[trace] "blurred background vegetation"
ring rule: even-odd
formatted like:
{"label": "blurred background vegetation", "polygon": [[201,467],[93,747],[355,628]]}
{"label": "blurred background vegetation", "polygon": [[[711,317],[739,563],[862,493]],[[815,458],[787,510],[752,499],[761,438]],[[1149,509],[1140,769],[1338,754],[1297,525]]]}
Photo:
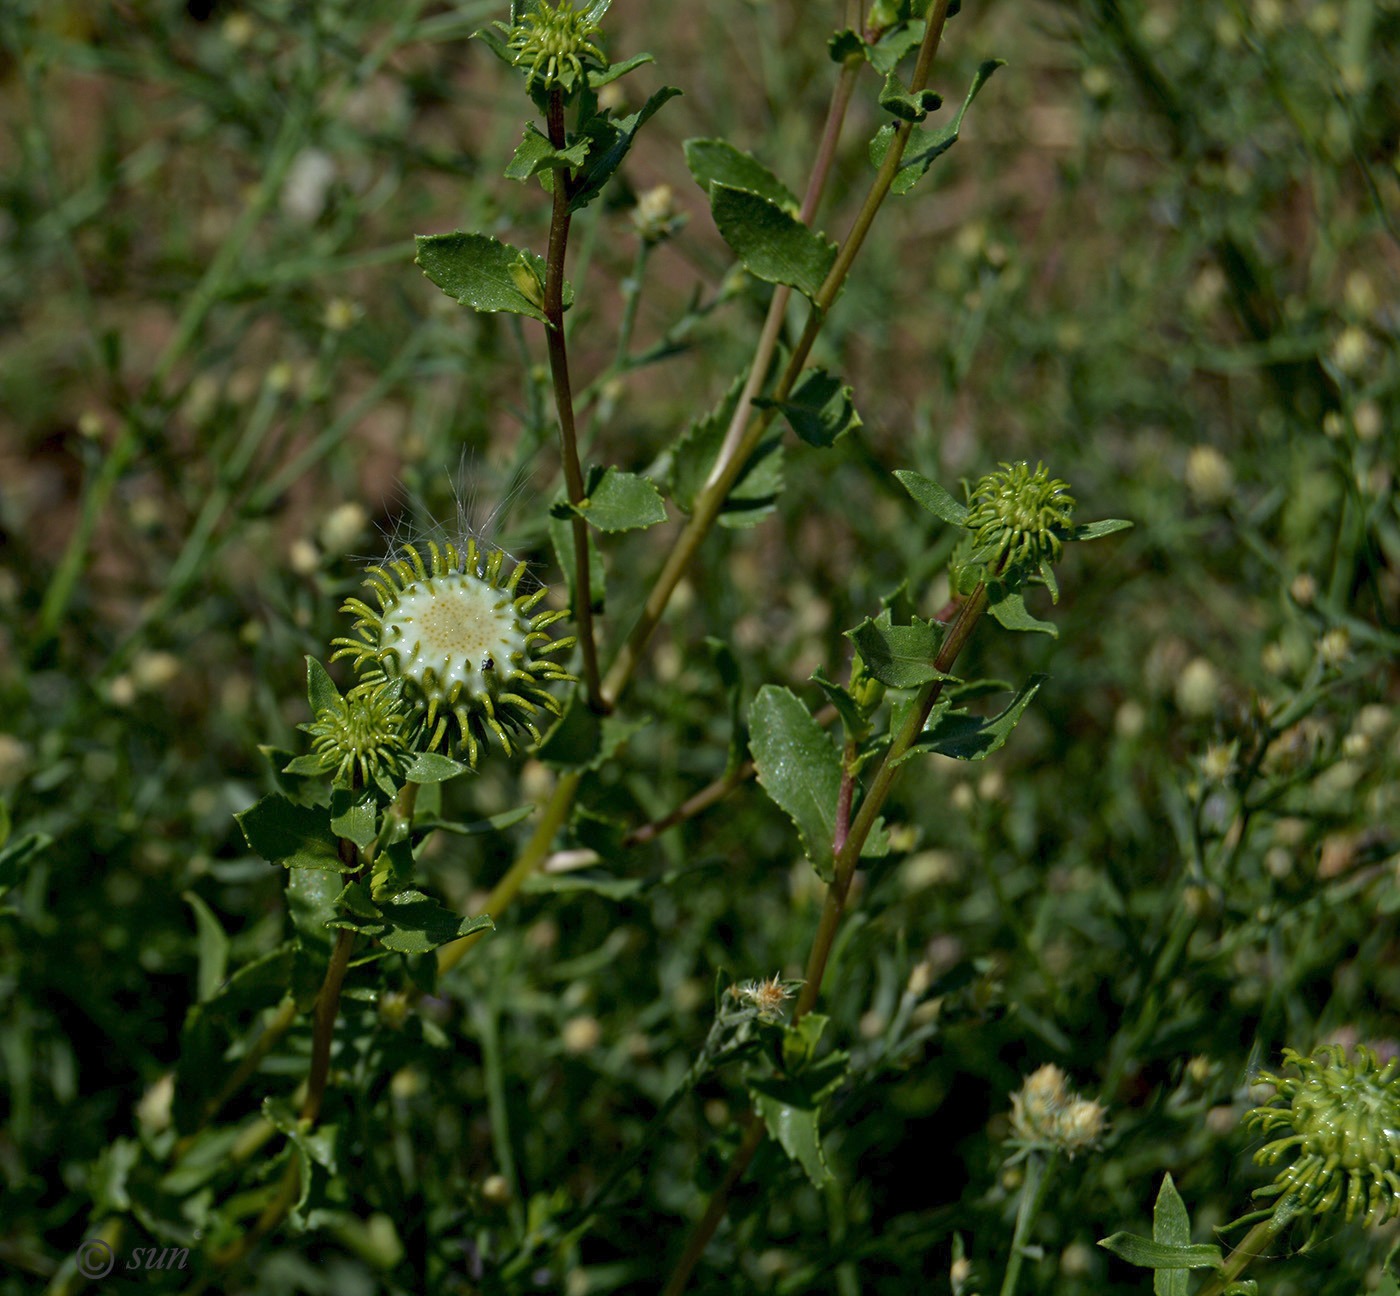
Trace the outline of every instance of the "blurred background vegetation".
{"label": "blurred background vegetation", "polygon": [[[1148,1280],[1091,1245],[1120,1226],[1144,1231],[1161,1172],[1171,1170],[1200,1228],[1240,1215],[1265,1176],[1247,1160],[1250,1068],[1329,1040],[1399,1048],[1400,692],[1400,298],[1400,6],[1376,0],[970,2],[951,24],[932,84],[956,104],[981,59],[1006,58],[928,183],[887,206],[816,357],[853,384],[865,427],[826,454],[789,444],[779,509],[754,530],[718,531],[674,603],[630,700],[652,723],[590,781],[568,840],[602,855],[587,887],[544,880],[397,1030],[368,998],[346,1006],[370,1023],[334,1099],[357,1158],[346,1222],[269,1242],[221,1291],[652,1291],[732,1142],[744,1091],[716,1079],[682,1107],[622,1199],[580,1242],[506,1281],[490,1258],[597,1184],[686,1068],[712,1017],[714,978],[800,973],[821,898],[787,822],[754,786],[644,848],[619,843],[723,771],[731,713],[705,637],[733,646],[746,690],[845,670],[847,630],[902,581],[925,616],[945,603],[947,546],[888,475],[907,466],[949,484],[1023,457],[1072,482],[1084,518],[1131,517],[1135,530],[1066,556],[1057,640],[980,631],[967,671],[1011,679],[1051,673],[1014,740],[988,764],[921,766],[896,789],[894,853],[870,871],[827,980],[826,1008],[858,1071],[826,1119],[838,1191],[816,1194],[772,1145],[763,1151],[693,1289],[721,1292],[945,1292],[956,1230],[983,1291],[999,1282],[1017,1196],[1003,1147],[1009,1091],[1047,1060],[1111,1108],[1107,1146],[1065,1170],[1021,1289],[1064,1294],[1143,1291]],[[197,989],[196,895],[230,935],[230,970],[282,938],[284,877],[249,853],[232,817],[271,786],[260,744],[297,749],[306,653],[323,656],[365,559],[467,511],[547,582],[563,586],[544,523],[559,477],[539,330],[455,306],[413,267],[411,235],[463,228],[542,248],[549,215],[538,191],[499,178],[529,110],[514,81],[469,34],[505,12],[496,4],[8,1],[0,30],[0,791],[12,838],[47,836],[0,914],[0,1068],[5,1078],[0,1292],[34,1291],[108,1210],[131,1212],[153,1239],[198,1245],[202,1220],[132,1199],[110,1149],[160,1132],[160,1091]],[[728,137],[802,191],[834,72],[824,47],[841,5],[616,0],[603,33],[614,60],[648,49],[658,60],[620,84],[634,101],[667,82],[685,90],[640,137],[617,190],[577,223],[571,344],[593,460],[660,473],[674,436],[722,395],[751,348],[768,290],[736,276],[679,151],[689,136]],[[1275,1265],[1270,1292],[1351,1295],[1378,1286],[1388,1239],[1341,1227],[1314,1252]],[[605,659],[652,579],[673,524],[606,540]],[[437,842],[432,880],[465,913],[507,866],[527,824],[495,837]],[[843,233],[867,185],[878,85],[868,72],[853,105],[822,226]],[[452,794],[470,819],[539,799],[553,775],[537,762],[494,759]],[[635,197],[664,183],[690,222],[636,273]],[[293,1032],[228,1120],[304,1074],[308,1032]]]}

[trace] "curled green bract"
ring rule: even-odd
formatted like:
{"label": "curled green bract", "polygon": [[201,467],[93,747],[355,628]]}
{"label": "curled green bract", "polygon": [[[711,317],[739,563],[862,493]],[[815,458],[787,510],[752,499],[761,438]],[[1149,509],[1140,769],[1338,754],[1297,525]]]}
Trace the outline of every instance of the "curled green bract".
{"label": "curled green bract", "polygon": [[332,772],[336,782],[351,787],[358,775],[359,786],[399,781],[412,756],[404,736],[404,725],[408,718],[401,708],[402,684],[385,682],[356,692],[318,710],[312,722],[298,726],[312,736],[312,756],[323,772]]}
{"label": "curled green bract", "polygon": [[1076,503],[1064,481],[1050,478],[1042,463],[1032,472],[1024,461],[1014,465],[1002,463],[1001,470],[982,476],[970,493],[966,526],[971,535],[976,559],[995,573],[1016,568],[1029,568],[1060,558],[1064,539],[1072,532],[1072,516]]}
{"label": "curled green bract", "polygon": [[590,59],[601,66],[606,66],[606,58],[589,38],[599,30],[587,12],[576,11],[571,0],[564,0],[557,7],[544,4],[524,15],[518,23],[508,31],[507,46],[514,54],[514,64],[527,68],[527,82],[542,81],[546,86],[560,84],[566,89],[583,76],[583,59]]}
{"label": "curled green bract", "polygon": [[1350,1063],[1341,1047],[1332,1044],[1311,1058],[1288,1048],[1283,1051],[1284,1063],[1297,1069],[1298,1076],[1263,1073],[1257,1079],[1276,1086],[1275,1102],[1248,1112],[1245,1124],[1267,1134],[1279,1134],[1254,1154],[1258,1165],[1276,1165],[1288,1152],[1296,1153],[1271,1184],[1256,1191],[1256,1197],[1291,1197],[1303,1211],[1317,1218],[1343,1207],[1346,1221],[1360,1215],[1370,1224],[1380,1223],[1400,1213],[1400,1060],[1393,1059],[1381,1065],[1372,1051],[1358,1046]]}
{"label": "curled green bract", "polygon": [[546,628],[567,615],[565,611],[533,611],[548,592],[542,587],[526,595],[516,592],[526,569],[521,562],[507,576],[502,572],[506,555],[498,549],[484,554],[471,539],[463,551],[429,542],[425,553],[408,546],[398,559],[368,569],[366,585],[374,591],[378,611],[359,598],[348,599],[341,610],[356,616],[353,636],[334,639],[334,658],[352,657],[361,681],[351,692],[352,699],[400,680],[411,718],[408,728],[412,745],[419,750],[443,749],[475,766],[483,745],[493,736],[508,755],[522,745],[521,734],[538,743],[541,735],[534,718],[543,711],[558,716],[563,709],[546,685],[577,679],[547,655],[571,649],[576,638],[552,640]]}

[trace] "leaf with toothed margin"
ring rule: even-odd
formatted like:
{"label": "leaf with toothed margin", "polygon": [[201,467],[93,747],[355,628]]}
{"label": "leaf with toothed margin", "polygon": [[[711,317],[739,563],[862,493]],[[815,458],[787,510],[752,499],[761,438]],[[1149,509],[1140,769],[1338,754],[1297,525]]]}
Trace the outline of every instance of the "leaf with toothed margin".
{"label": "leaf with toothed margin", "polygon": [[[481,312],[507,312],[523,315],[549,323],[541,305],[520,288],[523,263],[529,263],[542,286],[546,273],[545,260],[535,253],[518,249],[488,236],[457,231],[451,234],[416,236],[416,262],[429,279],[452,298]],[[563,287],[563,304],[566,310],[573,302],[573,287],[566,281]]]}

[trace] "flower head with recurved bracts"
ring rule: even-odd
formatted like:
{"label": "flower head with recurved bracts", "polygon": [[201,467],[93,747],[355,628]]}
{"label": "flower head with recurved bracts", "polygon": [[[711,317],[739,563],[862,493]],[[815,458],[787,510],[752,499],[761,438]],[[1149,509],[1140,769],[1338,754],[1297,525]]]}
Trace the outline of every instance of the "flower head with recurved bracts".
{"label": "flower head with recurved bracts", "polygon": [[527,80],[532,83],[538,79],[547,85],[564,84],[566,90],[571,88],[571,83],[584,75],[583,60],[587,58],[605,67],[606,58],[589,38],[598,30],[589,10],[576,11],[571,0],[564,0],[557,7],[541,3],[507,31],[507,47],[514,52],[515,65],[528,67]]}
{"label": "flower head with recurved bracts", "polygon": [[1247,1113],[1245,1123],[1266,1134],[1279,1134],[1255,1153],[1256,1164],[1275,1165],[1291,1150],[1297,1153],[1279,1172],[1273,1184],[1257,1191],[1255,1196],[1293,1198],[1299,1208],[1317,1218],[1343,1206],[1348,1222],[1359,1214],[1369,1223],[1380,1223],[1400,1213],[1400,1058],[1380,1064],[1372,1051],[1358,1046],[1349,1064],[1341,1047],[1330,1045],[1313,1058],[1285,1048],[1283,1062],[1297,1069],[1298,1076],[1261,1073],[1258,1080],[1276,1086],[1275,1098],[1286,1105],[1265,1105]]}
{"label": "flower head with recurved bracts", "polygon": [[312,722],[297,726],[312,735],[312,753],[307,762],[314,761],[323,772],[332,772],[336,781],[350,787],[357,775],[361,787],[374,783],[391,792],[413,756],[403,736],[407,715],[402,709],[403,682],[393,681],[353,692],[349,698],[338,697],[332,705],[318,710]]}
{"label": "flower head with recurved bracts", "polygon": [[361,680],[352,697],[402,678],[405,702],[413,715],[409,728],[415,745],[425,749],[447,748],[475,766],[483,743],[493,736],[508,754],[521,744],[521,733],[538,742],[541,735],[535,719],[543,710],[558,716],[563,709],[546,684],[577,679],[547,656],[572,648],[575,638],[551,640],[546,628],[567,615],[564,611],[533,612],[547,591],[517,594],[526,564],[518,563],[508,577],[503,575],[505,553],[496,549],[484,554],[471,538],[463,550],[429,541],[427,560],[417,547],[407,547],[399,558],[368,570],[366,585],[374,591],[378,611],[359,598],[348,599],[342,610],[357,617],[354,636],[335,639],[335,657],[353,657]]}
{"label": "flower head with recurved bracts", "polygon": [[982,476],[970,493],[967,527],[972,536],[977,560],[995,572],[1015,567],[1028,569],[1060,558],[1063,540],[1071,534],[1075,501],[1070,495],[1067,483],[1050,477],[1042,463],[1032,472],[1024,461],[1013,465],[1002,463],[1001,470]]}

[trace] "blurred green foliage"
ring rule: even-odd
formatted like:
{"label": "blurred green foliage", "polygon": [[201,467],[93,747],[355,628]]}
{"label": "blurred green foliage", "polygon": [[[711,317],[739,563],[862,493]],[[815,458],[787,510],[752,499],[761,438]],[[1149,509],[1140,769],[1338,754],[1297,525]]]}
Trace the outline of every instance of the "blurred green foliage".
{"label": "blurred green foliage", "polygon": [[[654,1292],[734,1142],[741,1077],[721,1070],[668,1113],[663,1136],[583,1235],[532,1245],[598,1187],[690,1067],[715,1017],[714,983],[801,972],[822,896],[785,816],[755,786],[639,847],[624,837],[724,773],[734,717],[713,640],[727,644],[744,714],[761,684],[782,683],[819,706],[812,670],[844,678],[851,629],[903,581],[923,617],[945,605],[950,544],[889,475],[905,467],[950,484],[1014,459],[1044,460],[1092,516],[1134,519],[1126,536],[1066,551],[1054,640],[980,630],[968,676],[1050,675],[1009,743],[985,766],[937,760],[906,775],[885,813],[894,851],[863,874],[824,988],[827,1035],[852,1063],[822,1122],[835,1186],[819,1193],[775,1144],[763,1147],[694,1283],[696,1292],[949,1291],[956,1232],[981,1292],[1001,1280],[1020,1173],[1005,1166],[1011,1091],[1048,1060],[1110,1109],[1105,1145],[1061,1168],[1020,1287],[1064,1296],[1145,1291],[1145,1277],[1092,1245],[1121,1226],[1145,1233],[1162,1172],[1170,1170],[1200,1232],[1241,1214],[1268,1175],[1249,1164],[1250,1074],[1286,1046],[1363,1042],[1393,1055],[1400,1007],[1400,672],[1400,225],[1400,7],[1366,0],[987,2],[953,18],[933,79],[952,112],[983,59],[1007,59],[926,181],[888,206],[814,356],[851,387],[864,425],[824,452],[787,438],[776,510],[751,529],[717,529],[674,601],[629,701],[650,722],[585,780],[565,845],[599,854],[591,870],[545,874],[418,1006],[352,968],[327,1118],[342,1162],[311,1229],[275,1235],[214,1285],[226,1292]],[[132,1221],[123,1245],[189,1246],[193,1262],[254,1224],[227,1195],[263,1097],[289,1099],[307,1068],[309,1020],[282,1037],[180,1180],[137,1171],[170,1151],[168,1081],[193,1004],[285,938],[284,874],[250,855],[233,817],[274,786],[259,745],[298,752],[305,665],[347,626],[335,609],[392,540],[482,528],[564,595],[547,522],[559,475],[539,330],[456,306],[414,269],[412,235],[468,228],[543,247],[549,204],[501,177],[528,107],[471,33],[501,11],[484,3],[16,3],[0,13],[0,159],[0,790],[10,857],[0,862],[0,1068],[5,1076],[0,1293],[35,1291],[109,1215]],[[730,138],[801,191],[834,72],[824,44],[841,6],[733,1],[686,7],[617,2],[605,28],[610,56],[657,55],[622,84],[635,105],[668,80],[686,90],[638,138],[618,186],[576,220],[570,338],[586,458],[664,479],[669,445],[721,398],[749,354],[770,288],[735,275],[680,148],[691,136]],[[1348,1226],[1260,1272],[1274,1295],[1377,1290],[1388,1240]],[[426,871],[454,908],[474,915],[532,826],[433,840]],[[604,652],[625,634],[665,550],[655,529],[605,536]],[[555,776],[540,762],[494,758],[448,790],[442,817],[476,821],[541,798]],[[857,92],[821,225],[844,233],[867,185],[880,86],[868,71]],[[666,183],[689,225],[654,251],[638,284],[636,198]],[[211,1092],[256,1037],[235,1013],[207,1059]],[[182,1290],[191,1276],[150,1273],[150,1290]]]}

